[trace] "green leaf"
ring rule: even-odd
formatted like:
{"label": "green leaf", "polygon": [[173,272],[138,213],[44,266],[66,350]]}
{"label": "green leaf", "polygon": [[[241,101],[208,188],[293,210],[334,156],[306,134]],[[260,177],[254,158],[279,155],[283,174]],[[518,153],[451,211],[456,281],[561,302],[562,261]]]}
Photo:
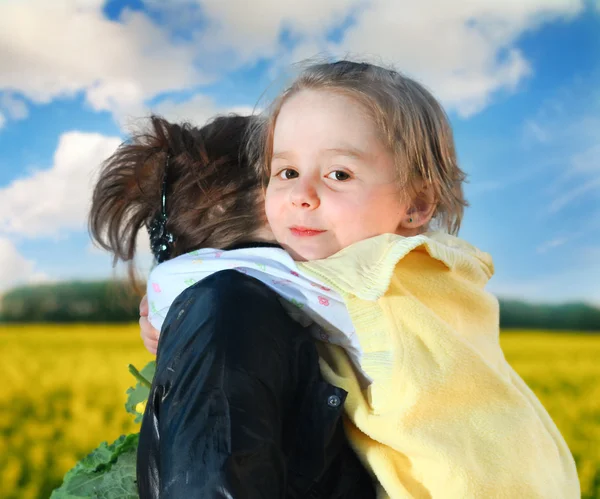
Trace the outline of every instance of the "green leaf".
{"label": "green leaf", "polygon": [[130,364],[130,370],[134,376],[138,381],[134,387],[130,387],[126,392],[127,396],[127,400],[125,406],[126,411],[136,416],[135,421],[137,423],[141,422],[143,415],[136,411],[136,407],[139,403],[148,401],[151,383],[154,376],[156,365],[155,361],[150,361],[139,373],[134,367],[131,371],[132,366]]}
{"label": "green leaf", "polygon": [[86,498],[109,499],[135,499],[139,498],[136,482],[136,458],[139,433],[127,435],[123,435],[110,445],[104,442],[90,454],[81,460],[66,474],[62,485],[53,491],[50,499],[73,499]]}
{"label": "green leaf", "polygon": [[131,364],[129,364],[128,369],[129,367],[129,371],[138,381],[138,382],[150,389],[151,387],[151,381],[150,381],[143,376],[140,371],[138,371],[136,367]]}

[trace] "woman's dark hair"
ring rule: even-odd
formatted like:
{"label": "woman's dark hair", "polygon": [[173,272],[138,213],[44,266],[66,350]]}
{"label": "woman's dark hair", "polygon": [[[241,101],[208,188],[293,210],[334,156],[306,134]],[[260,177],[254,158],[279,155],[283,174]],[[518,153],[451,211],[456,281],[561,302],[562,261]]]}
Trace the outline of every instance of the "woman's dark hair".
{"label": "woman's dark hair", "polygon": [[[161,210],[163,177],[166,179],[166,230],[174,236],[170,258],[204,247],[226,248],[249,240],[265,223],[264,208],[259,177],[255,168],[250,163],[245,145],[248,127],[258,118],[231,115],[216,118],[200,129],[189,124],[173,124],[158,116],[151,116],[148,130],[133,136],[119,147],[116,152],[103,163],[94,191],[89,218],[89,228],[91,236],[99,246],[113,254],[115,265],[119,260],[129,263],[129,278],[135,279],[134,262],[137,234],[142,227],[148,227]],[[165,178],[165,168],[167,156],[169,160]]]}

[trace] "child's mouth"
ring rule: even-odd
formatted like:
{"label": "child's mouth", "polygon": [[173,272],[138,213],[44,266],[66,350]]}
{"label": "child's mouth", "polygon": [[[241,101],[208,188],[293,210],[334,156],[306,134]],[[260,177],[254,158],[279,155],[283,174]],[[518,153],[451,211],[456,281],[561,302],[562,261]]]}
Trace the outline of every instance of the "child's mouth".
{"label": "child's mouth", "polygon": [[291,226],[290,231],[294,236],[300,237],[304,237],[315,236],[323,233],[327,231],[310,228],[304,227],[292,227]]}

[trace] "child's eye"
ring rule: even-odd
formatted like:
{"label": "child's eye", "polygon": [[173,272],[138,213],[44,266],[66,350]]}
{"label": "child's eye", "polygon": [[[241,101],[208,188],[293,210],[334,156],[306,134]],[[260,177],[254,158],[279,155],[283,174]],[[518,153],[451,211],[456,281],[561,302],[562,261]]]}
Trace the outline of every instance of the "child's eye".
{"label": "child's eye", "polygon": [[332,172],[326,177],[334,180],[341,181],[345,181],[350,179],[352,177],[346,172],[341,170],[337,170]]}
{"label": "child's eye", "polygon": [[277,173],[275,176],[285,180],[297,178],[299,173],[295,170],[288,168],[286,168]]}

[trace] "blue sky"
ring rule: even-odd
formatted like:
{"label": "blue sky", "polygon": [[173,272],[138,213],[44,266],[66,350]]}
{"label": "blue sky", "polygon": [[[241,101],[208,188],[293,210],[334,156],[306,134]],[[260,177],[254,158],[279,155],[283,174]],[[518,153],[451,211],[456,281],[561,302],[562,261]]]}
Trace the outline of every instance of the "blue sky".
{"label": "blue sky", "polygon": [[[489,289],[500,295],[544,302],[583,300],[600,305],[600,3],[570,0],[541,0],[468,2],[372,0],[241,1],[177,0],[168,3],[155,0],[119,1],[85,0],[4,0],[0,8],[0,293],[18,284],[73,279],[105,278],[114,275],[109,256],[92,246],[86,230],[86,215],[94,176],[101,161],[111,154],[130,129],[152,110],[172,119],[187,119],[200,125],[210,116],[231,111],[246,112],[268,100],[291,77],[293,62],[320,55],[360,57],[391,64],[427,85],[444,104],[453,123],[460,162],[470,176],[466,190],[470,203],[460,235],[493,255],[497,269]],[[142,269],[149,263],[147,248],[143,249]]]}

